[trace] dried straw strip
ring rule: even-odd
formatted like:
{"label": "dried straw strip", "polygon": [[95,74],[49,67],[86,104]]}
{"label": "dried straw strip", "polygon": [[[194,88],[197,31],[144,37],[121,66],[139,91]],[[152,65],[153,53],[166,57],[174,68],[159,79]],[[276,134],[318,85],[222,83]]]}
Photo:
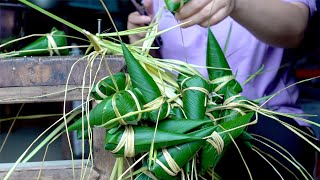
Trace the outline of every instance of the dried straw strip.
{"label": "dried straw strip", "polygon": [[224,148],[224,142],[221,136],[215,131],[211,134],[210,139],[209,137],[206,141],[210,143],[217,151],[218,154],[221,154]]}
{"label": "dried straw strip", "polygon": [[179,166],[171,156],[170,153],[166,150],[168,149],[162,149],[163,154],[170,168],[170,169],[164,165],[161,161],[157,159],[156,162],[166,173],[172,176],[176,176],[181,170],[181,168]]}
{"label": "dried straw strip", "polygon": [[133,126],[125,126],[125,129],[123,134],[116,148],[110,152],[115,153],[119,152],[124,146],[124,157],[133,157],[135,156],[134,141],[134,131],[132,127]]}
{"label": "dried straw strip", "polygon": [[225,76],[218,78],[215,79],[210,81],[209,80],[210,84],[219,84],[214,90],[214,92],[217,92],[225,86],[231,81],[234,80],[234,76],[230,75],[231,76]]}

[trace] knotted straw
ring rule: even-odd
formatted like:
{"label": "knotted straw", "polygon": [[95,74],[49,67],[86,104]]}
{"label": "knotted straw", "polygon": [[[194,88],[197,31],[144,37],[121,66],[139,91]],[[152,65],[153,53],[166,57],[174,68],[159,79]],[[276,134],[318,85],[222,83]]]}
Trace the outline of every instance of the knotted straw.
{"label": "knotted straw", "polygon": [[208,137],[206,141],[210,143],[217,151],[218,154],[221,154],[224,148],[224,142],[221,136],[215,131]]}
{"label": "knotted straw", "polygon": [[[108,97],[107,95],[100,91],[100,87],[103,86],[102,82],[106,79],[110,77],[111,76],[107,76],[103,78],[98,81],[97,86],[95,86],[95,91],[100,97],[104,99]],[[130,82],[130,76],[126,73],[125,72],[126,81],[125,79],[126,86],[128,86]]]}
{"label": "knotted straw", "polygon": [[[119,120],[118,120],[121,125],[127,125],[127,123],[122,117],[122,116],[119,111],[116,105],[116,97],[118,93],[115,93],[112,98],[112,107],[114,111],[117,118],[119,118]],[[141,108],[139,102],[137,98],[133,92],[129,90],[126,90],[126,92],[128,92],[132,97],[135,102],[138,112],[142,111],[141,110]],[[142,113],[138,113],[137,121],[139,121],[141,119],[142,115]]]}
{"label": "knotted straw", "polygon": [[54,32],[53,30],[50,34],[46,34],[48,35],[46,36],[48,40],[48,50],[50,54],[51,57],[54,53],[55,53],[60,56],[60,53],[58,49],[57,49],[58,47],[53,37],[51,36],[56,32],[58,31],[56,29]]}
{"label": "knotted straw", "polygon": [[124,146],[124,157],[133,157],[135,156],[134,141],[134,131],[132,127],[133,126],[125,126],[125,129],[123,134],[116,148],[110,152],[115,153],[119,152]]}
{"label": "knotted straw", "polygon": [[231,81],[235,79],[233,75],[229,75],[231,76],[225,76],[217,78],[208,82],[210,82],[210,84],[220,84],[212,91],[217,92],[225,86]]}
{"label": "knotted straw", "polygon": [[156,161],[156,163],[168,174],[172,176],[176,176],[181,170],[181,168],[179,166],[171,156],[169,152],[168,153],[167,149],[162,149],[162,152],[168,165],[170,168],[170,169],[163,164],[158,158]]}
{"label": "knotted straw", "polygon": [[232,106],[234,105],[238,106],[238,103],[235,103],[236,98],[238,98],[242,96],[239,94],[236,95],[234,95],[226,99],[223,103],[224,106],[227,106],[231,109],[238,112],[242,115],[243,115],[247,114],[242,110],[239,108]]}
{"label": "knotted straw", "polygon": [[[150,109],[155,110],[159,108],[164,102],[165,104],[164,96],[159,96],[159,97],[148,103],[144,105],[143,106],[144,109]],[[171,109],[170,105],[168,105],[167,112],[164,118],[168,117],[170,113]]]}

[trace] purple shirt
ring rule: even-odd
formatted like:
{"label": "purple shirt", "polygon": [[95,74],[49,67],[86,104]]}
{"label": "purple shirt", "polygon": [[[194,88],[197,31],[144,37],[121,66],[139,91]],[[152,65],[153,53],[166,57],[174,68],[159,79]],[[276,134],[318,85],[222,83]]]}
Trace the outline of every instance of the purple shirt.
{"label": "purple shirt", "polygon": [[[288,72],[288,70],[284,69],[279,70],[281,65],[284,49],[280,48],[276,48],[262,42],[255,38],[252,34],[231,18],[229,17],[218,24],[210,28],[223,49],[225,45],[231,23],[232,25],[232,30],[226,54],[227,59],[230,66],[238,81],[242,84],[243,90],[242,95],[254,100],[265,96],[273,94],[295,82],[293,77]],[[161,51],[163,58],[168,59],[177,59],[196,65],[204,67],[206,60],[207,29],[197,25],[186,29],[176,28],[161,35],[163,41],[163,45]],[[281,112],[294,113],[302,113],[301,109],[295,105],[298,97],[298,88],[294,86],[282,92],[271,100],[267,105],[268,108]],[[162,30],[177,25],[177,21],[169,11],[165,10],[161,18],[158,29]],[[284,0],[292,2],[301,2],[307,5],[310,9],[311,15],[316,9],[314,0]],[[243,84],[249,77],[257,72],[262,66],[264,64],[264,69],[263,73],[257,76],[248,83]],[[154,0],[154,9],[157,13],[158,7],[165,7],[163,0]],[[207,76],[206,68],[197,68],[203,75]],[[299,121],[299,124],[304,125],[306,124]]]}

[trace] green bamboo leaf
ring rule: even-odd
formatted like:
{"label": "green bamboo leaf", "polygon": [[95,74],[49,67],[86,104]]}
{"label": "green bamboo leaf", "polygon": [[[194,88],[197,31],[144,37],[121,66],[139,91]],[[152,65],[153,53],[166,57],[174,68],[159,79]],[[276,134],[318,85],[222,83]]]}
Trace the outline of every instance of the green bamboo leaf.
{"label": "green bamboo leaf", "polygon": [[84,140],[85,139],[89,139],[89,133],[88,129],[84,129],[84,133],[83,134],[82,130],[77,130],[76,132],[78,141],[79,140],[81,140],[83,135]]}
{"label": "green bamboo leaf", "polygon": [[207,81],[200,77],[196,75],[191,77],[184,80],[181,85],[182,86],[183,106],[184,111],[188,119],[204,119],[205,116],[207,99],[209,94],[209,85]]}
{"label": "green bamboo leaf", "polygon": [[169,117],[172,119],[182,119],[186,118],[183,112],[181,107],[174,107],[170,109],[172,110],[171,111]]}
{"label": "green bamboo leaf", "polygon": [[102,79],[96,84],[94,86],[91,92],[91,96],[95,99],[98,100],[102,100],[107,97],[117,92],[117,91],[125,90],[125,89],[127,85],[127,78],[124,72],[119,72],[115,74],[114,73],[113,77],[116,84],[116,87],[113,81],[111,76],[108,76]]}
{"label": "green bamboo leaf", "polygon": [[[192,142],[183,144],[178,146],[171,147],[166,150],[170,156],[174,161],[180,168],[185,166],[194,156],[200,149],[203,144],[205,141],[204,139]],[[170,169],[167,161],[164,154],[162,153],[165,151],[159,152],[157,158],[158,163],[157,161],[154,165],[151,170],[156,176],[166,180],[172,179],[176,179],[178,177],[175,177],[169,174],[165,171],[163,167],[160,166],[159,161],[165,166]],[[187,135],[190,135],[198,137],[204,137],[208,136],[213,132],[216,127],[208,127],[189,134]]]}
{"label": "green bamboo leaf", "polygon": [[[89,121],[91,127],[98,125],[101,125],[117,117],[115,111],[118,111],[121,116],[125,115],[132,112],[138,111],[137,103],[132,95],[132,94],[136,95],[134,90],[129,93],[129,91],[120,91],[115,94],[106,98],[100,103],[92,109],[89,113],[90,120]],[[138,119],[139,114],[135,114],[128,117],[122,118],[127,124],[131,124],[135,125],[138,123],[139,117]],[[77,130],[82,130],[82,118],[78,119],[78,120],[68,127],[68,131]],[[109,124],[104,128],[110,129],[116,127],[120,124],[120,119]],[[88,121],[85,115],[83,118],[84,122],[84,128],[87,129],[88,125]],[[138,100],[139,106],[143,106],[139,102],[139,98]]]}
{"label": "green bamboo leaf", "polygon": [[[55,28],[53,28],[51,32],[45,37],[41,37],[37,39],[37,40],[22,48],[21,51],[25,51],[19,53],[19,56],[28,56],[45,55],[49,55],[49,49],[52,48],[62,47],[67,45],[66,37],[64,31],[60,31]],[[50,51],[55,52],[60,54],[58,55],[69,55],[69,51],[68,49],[64,49],[56,50],[51,49]],[[29,52],[26,52],[30,50],[33,50]]]}
{"label": "green bamboo leaf", "polygon": [[135,179],[136,180],[154,180],[152,178],[143,173],[141,173],[137,175]]}
{"label": "green bamboo leaf", "polygon": [[231,129],[238,127],[239,127],[248,123],[249,123],[254,113],[249,113],[247,114],[232,120],[225,122],[221,123],[220,126],[217,126],[216,131],[224,141],[224,149],[220,155],[217,150],[208,142],[205,142],[201,150],[200,155],[200,173],[204,175],[207,171],[207,170],[212,168],[215,167],[223,155],[225,150],[232,141],[233,140],[229,137],[231,136],[234,140],[235,139],[241,134],[244,132],[245,127],[242,127],[232,131],[226,132],[224,131]]}
{"label": "green bamboo leaf", "polygon": [[159,123],[158,128],[160,130],[171,132],[174,132],[183,134],[187,133],[192,130],[194,130],[202,126],[210,123],[212,124],[211,120],[195,119],[169,119]]}
{"label": "green bamboo leaf", "polygon": [[212,85],[212,90],[217,93],[220,94],[224,94],[228,86],[232,88],[236,92],[238,93],[242,91],[242,88],[239,83],[235,80],[229,65],[220,46],[217,41],[209,27],[208,32],[207,53],[207,58],[206,60],[208,75]]}
{"label": "green bamboo leaf", "polygon": [[176,2],[172,0],[165,0],[166,5],[167,9],[171,12],[175,12],[179,10],[183,5],[190,1],[191,0],[181,0],[178,2]]}
{"label": "green bamboo leaf", "polygon": [[[154,137],[155,128],[151,127],[147,127],[133,126],[134,136],[134,151],[135,155],[141,153],[149,151],[152,143],[154,142],[154,149],[165,148],[165,147],[174,146],[198,140],[202,138],[193,135],[177,134],[179,133],[157,130],[155,138]],[[105,149],[108,151],[112,151],[115,150],[122,138],[125,132],[125,128],[121,128],[112,134],[109,132],[107,132],[106,137]],[[114,156],[120,157],[124,156],[125,147],[121,147],[121,148],[118,152],[114,152]]]}
{"label": "green bamboo leaf", "polygon": [[[139,89],[139,90],[143,95],[143,97],[146,103],[149,103],[154,101],[162,97],[161,93],[157,85],[153,79],[150,75],[142,66],[136,59],[129,50],[124,43],[121,42],[121,44],[125,60],[127,67],[128,72],[130,76],[132,84],[133,87]],[[168,108],[169,108],[168,104],[165,100],[163,104],[162,104],[159,120],[161,120],[167,116]],[[156,110],[149,113],[149,116],[152,121],[157,121],[158,119],[159,110]]]}

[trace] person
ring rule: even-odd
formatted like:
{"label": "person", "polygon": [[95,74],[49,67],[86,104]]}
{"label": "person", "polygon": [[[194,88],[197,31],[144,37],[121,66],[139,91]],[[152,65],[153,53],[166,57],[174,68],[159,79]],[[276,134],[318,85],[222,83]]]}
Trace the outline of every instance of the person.
{"label": "person", "polygon": [[[282,91],[263,107],[280,112],[298,114],[304,113],[296,103],[299,94],[297,86],[284,89],[296,82],[288,67],[282,67],[286,63],[291,63],[283,58],[286,49],[298,47],[303,40],[310,18],[316,9],[315,0],[228,0],[191,0],[174,14],[165,9],[162,14],[159,24],[159,31],[183,23],[188,22],[180,28],[176,28],[161,35],[163,44],[160,49],[162,58],[181,60],[201,67],[205,67],[207,36],[209,27],[222,47],[225,47],[228,37],[229,41],[225,53],[228,62],[236,78],[243,88],[242,95],[253,100]],[[315,155],[315,150],[307,143],[295,134],[277,122],[265,117],[259,117],[259,121],[256,125],[248,127],[248,131],[268,138],[288,150],[307,170],[310,174],[314,175]],[[237,179],[248,179],[249,176],[237,151],[228,150],[215,170],[224,179],[234,179],[236,174]],[[245,150],[244,145],[241,150],[254,179],[279,179],[280,177],[272,167],[255,152]],[[297,169],[280,155],[259,142],[255,142],[255,146],[273,156],[274,158],[268,159],[280,173],[284,179],[305,179]],[[144,0],[144,5],[148,16],[134,12],[129,15],[127,27],[130,29],[142,26],[150,22],[154,13],[165,6],[164,0]],[[283,118],[281,119],[305,132],[310,133],[307,122]],[[129,36],[131,44],[141,38],[141,34]],[[249,77],[259,71],[263,66],[263,72],[256,76],[251,81],[245,82]],[[203,75],[207,76],[206,68],[197,68]],[[277,160],[291,170],[289,171],[273,159]],[[227,36],[230,29],[230,37]]]}

